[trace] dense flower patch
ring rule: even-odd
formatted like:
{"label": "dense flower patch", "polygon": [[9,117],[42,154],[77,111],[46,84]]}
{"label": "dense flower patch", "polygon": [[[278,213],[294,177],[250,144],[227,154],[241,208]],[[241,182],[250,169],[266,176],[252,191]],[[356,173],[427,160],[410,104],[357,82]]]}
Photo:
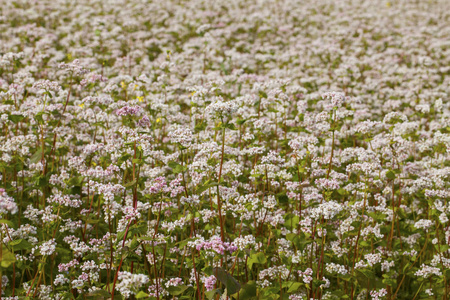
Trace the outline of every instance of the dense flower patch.
{"label": "dense flower patch", "polygon": [[0,235],[0,289],[3,299],[448,299],[450,292],[450,104],[450,3],[446,0],[415,1],[253,0],[208,1],[82,0],[0,1]]}

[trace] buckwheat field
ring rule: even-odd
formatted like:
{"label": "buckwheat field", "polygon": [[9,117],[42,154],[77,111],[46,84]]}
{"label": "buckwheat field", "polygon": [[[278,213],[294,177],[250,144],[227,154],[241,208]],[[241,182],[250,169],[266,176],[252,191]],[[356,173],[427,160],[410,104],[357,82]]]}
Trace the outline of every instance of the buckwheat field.
{"label": "buckwheat field", "polygon": [[0,0],[0,290],[2,299],[194,299],[198,300],[439,299],[450,299],[450,0],[315,0],[121,0]]}

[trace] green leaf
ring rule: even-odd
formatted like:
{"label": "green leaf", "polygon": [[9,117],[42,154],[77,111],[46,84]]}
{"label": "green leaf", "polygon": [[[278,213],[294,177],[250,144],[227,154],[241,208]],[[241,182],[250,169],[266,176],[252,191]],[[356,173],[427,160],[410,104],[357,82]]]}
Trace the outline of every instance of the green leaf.
{"label": "green leaf", "polygon": [[14,226],[14,225],[11,221],[4,219],[0,219],[0,224],[5,224],[9,226],[7,227],[13,228]]}
{"label": "green leaf", "polygon": [[381,221],[385,220],[386,216],[386,215],[380,212],[367,212],[366,214],[371,217],[375,220],[377,221]]}
{"label": "green leaf", "polygon": [[257,289],[256,282],[254,281],[248,281],[245,285],[244,284],[239,292],[240,293],[233,294],[232,296],[237,299],[242,300],[247,300],[258,299],[256,298],[257,294]]}
{"label": "green leaf", "polygon": [[237,130],[237,129],[233,123],[228,123],[224,126],[227,128],[231,130]]}
{"label": "green leaf", "polygon": [[173,169],[177,167],[178,166],[180,166],[180,164],[176,162],[172,161],[170,161],[169,163],[168,161],[168,166]]}
{"label": "green leaf", "polygon": [[177,143],[178,148],[179,150],[183,150],[188,149],[188,148],[184,146],[180,143]]}
{"label": "green leaf", "polygon": [[395,179],[395,173],[391,170],[389,170],[386,174],[386,176],[387,178],[393,180],[391,179]]}
{"label": "green leaf", "polygon": [[56,253],[59,253],[57,254],[62,256],[60,257],[71,257],[72,253],[73,252],[69,249],[64,247],[56,247]]}
{"label": "green leaf", "polygon": [[310,235],[306,233],[302,232],[300,234],[290,233],[286,235],[286,238],[292,242],[299,250],[303,250],[306,246],[307,245],[313,242],[313,241]]}
{"label": "green leaf", "polygon": [[0,264],[2,268],[7,268],[13,263],[16,261],[14,254],[8,250],[4,245],[2,248],[2,255],[1,264]]}
{"label": "green leaf", "polygon": [[[140,223],[134,224],[131,226],[130,226],[127,234],[126,239],[132,239],[134,235],[139,234],[143,234],[145,233],[147,229],[146,224],[145,224],[141,222]],[[116,245],[123,242],[123,240],[125,237],[126,230],[119,232],[117,235]]]}
{"label": "green leaf", "polygon": [[207,125],[207,122],[204,122],[202,119],[202,121],[197,124],[196,124],[194,129],[196,133],[197,133],[206,129]]}
{"label": "green leaf", "polygon": [[38,113],[34,116],[35,120],[39,123],[37,124],[41,124],[41,125],[45,123],[45,121],[43,119],[44,112],[40,112]]}
{"label": "green leaf", "polygon": [[22,115],[11,114],[13,115],[9,115],[8,118],[11,121],[16,124],[23,120],[26,117]]}
{"label": "green leaf", "polygon": [[[65,292],[62,294],[62,298],[59,299],[63,300],[73,300],[75,299],[74,295],[70,292]],[[19,297],[20,300],[26,300],[31,299],[31,297]]]}
{"label": "green leaf", "polygon": [[[285,221],[285,225],[288,229],[292,230],[298,227],[299,221],[300,220],[298,216],[293,214],[286,214]],[[293,241],[294,238],[299,236],[296,234],[292,233],[289,239],[287,236],[287,238],[288,240]]]}
{"label": "green leaf", "polygon": [[39,148],[32,156],[30,159],[31,164],[32,163],[36,163],[42,159],[42,148]]}
{"label": "green leaf", "polygon": [[295,282],[291,283],[290,287],[289,285],[288,293],[292,293],[297,291],[302,285],[302,283],[298,282]]}
{"label": "green leaf", "polygon": [[134,181],[131,181],[127,183],[124,185],[122,185],[126,188],[130,187],[136,184],[136,180],[132,180]]}
{"label": "green leaf", "polygon": [[396,280],[391,278],[385,278],[382,280],[382,284],[383,283],[391,287],[394,287],[396,284]]}
{"label": "green leaf", "polygon": [[27,241],[28,240],[22,239],[18,239],[20,240],[14,240],[9,242],[9,246],[11,246],[12,247],[14,251],[24,250],[26,249],[30,249],[32,248],[32,244]]}
{"label": "green leaf", "polygon": [[170,286],[168,289],[168,290],[171,295],[177,296],[181,294],[189,288],[190,287],[185,285],[182,285],[178,286]]}
{"label": "green leaf", "polygon": [[51,91],[45,91],[44,94],[48,95],[48,96],[51,100],[53,97],[51,93],[49,92]]}
{"label": "green leaf", "polygon": [[129,154],[127,153],[123,155],[118,159],[118,164],[120,165],[126,161],[130,158],[133,157]]}
{"label": "green leaf", "polygon": [[237,119],[237,121],[236,121],[238,125],[242,125],[248,120],[244,119]]}
{"label": "green leaf", "polygon": [[121,251],[121,259],[124,259],[128,257],[128,255],[132,254],[131,253],[130,250],[128,246],[124,246],[121,250],[120,253]]}
{"label": "green leaf", "polygon": [[363,240],[362,239],[359,243],[360,246],[365,247],[369,247],[371,244],[368,242]]}
{"label": "green leaf", "polygon": [[138,299],[145,298],[149,296],[148,294],[142,291],[140,291],[136,294],[135,298]]}
{"label": "green leaf", "polygon": [[447,279],[450,278],[450,269],[446,269],[444,272],[444,275]]}
{"label": "green leaf", "polygon": [[111,296],[111,294],[105,290],[101,289],[97,290],[96,290],[87,294],[86,296],[91,297],[95,297],[97,299],[101,298],[99,299],[110,298]]}
{"label": "green leaf", "polygon": [[220,296],[221,294],[221,293],[220,289],[214,289],[216,290],[208,291],[205,293],[206,297],[210,300],[214,299],[215,295],[219,294]]}
{"label": "green leaf", "polygon": [[116,240],[116,244],[119,244],[117,243],[122,242],[125,236],[126,230],[124,230],[119,232],[118,232]]}
{"label": "green leaf", "polygon": [[349,274],[344,274],[346,275],[338,275],[340,279],[344,280],[345,281],[351,281],[349,280],[353,277]]}
{"label": "green leaf", "polygon": [[279,287],[267,287],[263,289],[262,288],[261,294],[259,299],[264,300],[272,300],[279,299]]}
{"label": "green leaf", "polygon": [[440,249],[436,249],[441,252],[444,252],[448,251],[449,247],[450,248],[448,245],[442,245],[441,244]]}
{"label": "green leaf", "polygon": [[217,268],[213,268],[213,273],[216,278],[225,286],[227,290],[230,295],[237,293],[240,290],[241,286],[239,282],[222,268],[216,267]]}
{"label": "green leaf", "polygon": [[217,162],[215,158],[211,157],[213,158],[210,158],[207,160],[207,164],[210,166],[216,166]]}
{"label": "green leaf", "polygon": [[368,289],[369,287],[374,288],[380,288],[385,287],[385,285],[380,278],[376,277],[374,272],[370,270],[366,269],[358,269],[360,270],[356,270],[355,274],[359,285],[364,288]]}
{"label": "green leaf", "polygon": [[200,194],[210,188],[213,187],[217,186],[218,184],[217,182],[213,182],[213,183],[206,184],[199,187],[196,192],[198,194]]}
{"label": "green leaf", "polygon": [[407,272],[409,268],[412,264],[412,262],[408,262],[403,268],[403,273],[402,271],[403,274]]}
{"label": "green leaf", "polygon": [[344,190],[346,189],[341,188],[336,191],[341,195],[344,196],[348,194],[348,191]]}
{"label": "green leaf", "polygon": [[180,173],[188,169],[187,168],[186,166],[183,166],[176,162],[171,161],[171,162],[168,163],[169,167],[172,168],[173,173],[175,174]]}
{"label": "green leaf", "polygon": [[98,219],[88,219],[85,221],[89,224],[97,224],[102,220]]}
{"label": "green leaf", "polygon": [[83,176],[76,176],[78,177],[73,177],[68,180],[67,184],[70,186],[80,186],[84,178]]}
{"label": "green leaf", "polygon": [[192,238],[189,238],[187,239],[181,240],[181,241],[175,244],[176,246],[177,244],[179,249],[183,249],[187,244],[187,243],[196,239]]}
{"label": "green leaf", "polygon": [[361,273],[366,277],[369,279],[374,279],[375,277],[375,275],[371,270],[367,269],[358,269],[360,270],[356,270]]}
{"label": "green leaf", "polygon": [[250,270],[251,269],[252,269],[253,264],[264,264],[268,261],[267,260],[264,254],[265,253],[260,252],[252,254],[251,254],[248,260],[247,259],[247,264]]}
{"label": "green leaf", "polygon": [[277,198],[279,203],[282,204],[287,204],[289,203],[289,199],[286,194],[287,193],[280,193],[276,195]]}

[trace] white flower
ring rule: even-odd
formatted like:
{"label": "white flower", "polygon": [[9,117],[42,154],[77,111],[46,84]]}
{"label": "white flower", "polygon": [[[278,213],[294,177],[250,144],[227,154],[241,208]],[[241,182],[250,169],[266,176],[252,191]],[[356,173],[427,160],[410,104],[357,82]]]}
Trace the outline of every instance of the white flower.
{"label": "white flower", "polygon": [[415,228],[422,229],[420,228],[426,229],[430,228],[433,224],[434,223],[430,220],[426,219],[421,219],[415,223],[414,226]]}
{"label": "white flower", "polygon": [[132,294],[136,294],[141,287],[146,284],[149,280],[148,276],[143,274],[133,274],[129,272],[125,271],[123,271],[118,273],[118,283],[115,288],[118,291],[126,298],[129,298]]}
{"label": "white flower", "polygon": [[345,266],[333,263],[326,263],[326,271],[330,273],[337,273],[343,275],[347,274],[348,272]]}
{"label": "white flower", "polygon": [[429,265],[422,264],[420,269],[415,273],[415,275],[420,277],[427,278],[433,275],[440,276],[442,275],[442,273],[439,268],[435,267],[427,266]]}
{"label": "white flower", "polygon": [[40,247],[39,245],[39,250],[41,255],[46,255],[48,256],[54,253],[56,249],[56,244],[55,239],[53,239],[46,242],[44,242]]}

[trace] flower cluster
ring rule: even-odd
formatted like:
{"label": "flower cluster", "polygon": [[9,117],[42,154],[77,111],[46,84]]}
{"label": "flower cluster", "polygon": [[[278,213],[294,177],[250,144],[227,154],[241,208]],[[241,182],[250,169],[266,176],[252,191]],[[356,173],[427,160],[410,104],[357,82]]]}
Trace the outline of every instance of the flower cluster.
{"label": "flower cluster", "polygon": [[116,285],[116,289],[125,297],[127,298],[134,294],[137,294],[137,292],[141,286],[146,284],[149,280],[148,276],[143,274],[133,274],[129,272],[123,271],[118,273],[118,284]]}
{"label": "flower cluster", "polygon": [[219,1],[188,0],[144,1],[62,0],[42,1],[2,1],[0,57],[0,261],[0,294],[2,298],[78,299],[82,298],[191,299],[221,298],[302,299],[402,299],[425,298],[448,299],[450,258],[450,73],[448,0],[420,1],[345,1],[247,0]]}
{"label": "flower cluster", "polygon": [[225,254],[225,251],[232,253],[237,250],[237,247],[232,243],[226,242],[222,242],[221,238],[218,236],[212,236],[208,241],[202,240],[198,242],[196,242],[196,246],[195,247],[197,251],[206,250],[206,251],[211,250],[212,250],[219,254]]}

